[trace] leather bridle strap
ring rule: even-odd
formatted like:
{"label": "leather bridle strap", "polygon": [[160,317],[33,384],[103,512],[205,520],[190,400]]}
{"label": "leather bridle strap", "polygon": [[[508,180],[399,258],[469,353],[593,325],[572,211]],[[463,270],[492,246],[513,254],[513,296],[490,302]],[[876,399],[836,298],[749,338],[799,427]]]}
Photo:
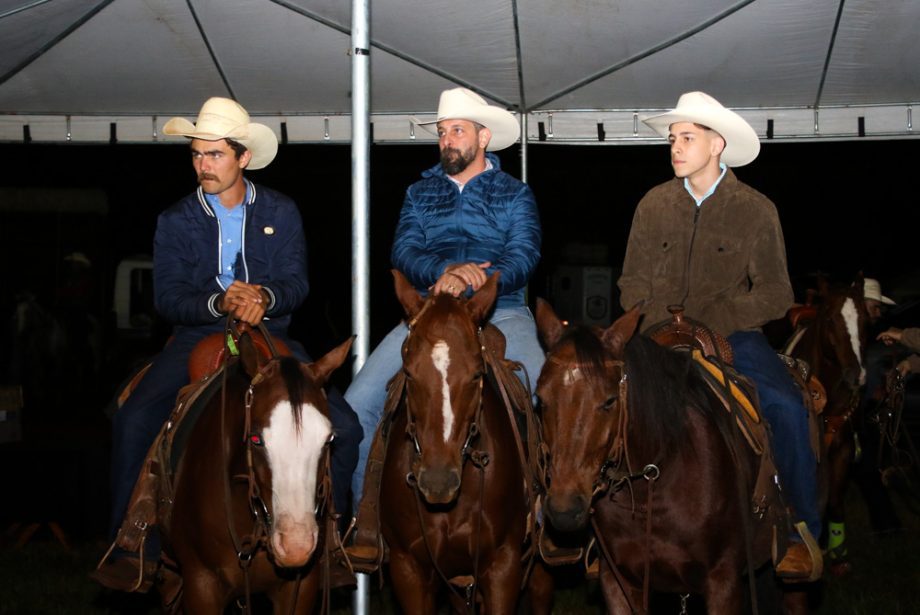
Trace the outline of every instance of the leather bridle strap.
{"label": "leather bridle strap", "polygon": [[[233,523],[232,498],[229,473],[223,471],[224,505],[229,534],[235,549],[244,578],[244,597],[243,612],[247,615],[251,614],[251,596],[249,574],[249,568],[254,554],[266,530],[261,516],[256,513],[252,532],[248,535],[240,538],[236,532]],[[229,464],[229,452],[227,448],[226,414],[227,404],[226,400],[229,365],[231,354],[228,341],[234,332],[233,319],[228,317],[225,329],[224,341],[225,347],[221,386],[220,436],[222,455],[222,468],[226,469]],[[252,444],[248,436],[251,419],[251,411],[253,387],[264,379],[266,365],[254,376],[246,393],[244,440],[247,447],[248,492],[251,506],[254,497],[258,497],[258,489],[255,485],[252,458]],[[278,357],[266,328],[260,323],[259,327],[273,354],[272,362]]]}

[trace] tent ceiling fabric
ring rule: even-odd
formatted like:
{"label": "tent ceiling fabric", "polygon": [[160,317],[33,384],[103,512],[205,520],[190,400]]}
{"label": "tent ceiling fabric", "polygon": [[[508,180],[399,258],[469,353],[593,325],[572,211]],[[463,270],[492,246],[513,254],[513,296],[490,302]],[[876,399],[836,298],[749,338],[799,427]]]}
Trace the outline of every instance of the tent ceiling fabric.
{"label": "tent ceiling fabric", "polygon": [[[772,121],[772,136],[777,139],[858,138],[860,116],[866,137],[914,137],[911,113],[920,100],[920,48],[913,40],[920,21],[920,3],[913,0],[572,0],[433,0],[409,3],[402,0],[372,0],[371,109],[376,141],[431,140],[424,131],[413,131],[410,116],[433,114],[440,90],[462,84],[515,111],[529,113],[529,139],[562,142],[630,142],[644,142],[655,138],[636,115],[671,107],[683,91],[703,89],[747,117],[762,136]],[[350,2],[331,0],[0,0],[0,141],[21,141],[27,132],[32,140],[147,141],[161,139],[162,123],[173,114],[194,117],[203,100],[214,94],[233,97],[281,133],[282,122],[289,141],[345,142],[350,139]]]}

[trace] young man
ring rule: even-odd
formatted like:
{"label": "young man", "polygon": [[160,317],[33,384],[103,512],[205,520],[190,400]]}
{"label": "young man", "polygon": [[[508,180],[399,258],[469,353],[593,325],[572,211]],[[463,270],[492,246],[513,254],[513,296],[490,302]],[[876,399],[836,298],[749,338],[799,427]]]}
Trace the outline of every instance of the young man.
{"label": "young man", "polygon": [[[274,159],[279,145],[272,129],[251,121],[246,110],[232,99],[212,98],[205,102],[194,125],[183,118],[173,118],[164,125],[164,134],[187,136],[199,188],[159,215],[154,241],[154,284],[156,308],[162,316],[175,325],[173,338],[155,359],[139,385],[114,417],[113,428],[111,525],[113,537],[121,525],[131,493],[148,450],[175,403],[178,390],[188,382],[188,357],[195,345],[210,334],[223,331],[227,315],[254,326],[263,321],[272,335],[282,340],[301,361],[310,360],[300,344],[286,336],[292,313],[307,297],[306,245],[300,213],[292,199],[245,179],[243,170],[264,168]],[[337,391],[329,394],[331,419],[336,433],[332,454],[336,508],[344,512],[361,433],[357,417]],[[114,589],[130,589],[136,580],[138,560],[121,553],[93,575],[97,581]],[[151,544],[144,557],[157,558],[158,546]]]}
{"label": "young man", "polygon": [[[540,258],[541,229],[534,197],[528,186],[499,169],[499,159],[491,153],[514,144],[519,132],[518,122],[510,112],[491,106],[471,90],[456,88],[441,93],[436,123],[438,133],[441,163],[422,173],[422,179],[408,187],[396,232],[391,255],[393,265],[423,294],[447,292],[455,296],[478,290],[495,270],[501,273],[495,310],[490,320],[504,335],[507,342],[506,357],[524,364],[531,382],[535,382],[543,363],[543,352],[538,341],[533,317],[525,302],[524,290]],[[362,493],[365,468],[374,433],[382,415],[387,383],[402,365],[400,349],[408,330],[402,322],[379,343],[344,395],[359,416],[365,435],[360,447],[359,460],[352,484],[356,499]]]}
{"label": "young man", "polygon": [[[799,391],[759,327],[783,316],[794,301],[788,276],[783,235],[773,202],[738,180],[730,168],[754,161],[761,147],[756,133],[742,118],[702,92],[682,94],[674,111],[644,119],[645,123],[669,140],[671,161],[675,178],[650,190],[636,208],[619,285],[624,309],[643,301],[644,328],[670,318],[668,305],[683,304],[686,316],[700,321],[727,337],[734,351],[734,367],[756,383],[764,416],[772,427],[775,459],[786,498],[792,502],[797,521],[804,521],[812,536],[817,537],[822,527],[817,507],[816,464],[809,442],[808,417]],[[821,568],[820,550],[812,554],[797,534],[776,572],[782,577],[805,579]]]}

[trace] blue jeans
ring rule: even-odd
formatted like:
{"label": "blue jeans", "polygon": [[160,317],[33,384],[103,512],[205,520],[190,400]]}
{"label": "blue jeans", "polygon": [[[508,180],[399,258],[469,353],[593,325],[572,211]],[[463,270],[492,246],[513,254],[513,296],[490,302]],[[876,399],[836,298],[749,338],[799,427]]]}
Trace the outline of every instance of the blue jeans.
{"label": "blue jeans", "polygon": [[[113,416],[113,447],[112,451],[110,532],[113,539],[122,522],[133,490],[148,450],[174,407],[178,390],[189,382],[188,357],[195,345],[203,338],[215,332],[214,328],[183,328],[153,361],[150,368],[125,403]],[[334,502],[337,510],[345,514],[348,501],[348,488],[357,460],[357,448],[362,436],[360,425],[354,412],[336,389],[332,388],[327,393],[331,421],[336,435],[331,451]],[[288,346],[294,356],[303,361],[310,360],[300,343],[273,332]],[[147,549],[149,557],[155,557],[156,546]]]}
{"label": "blue jeans", "polygon": [[[386,384],[402,366],[401,348],[409,330],[404,323],[400,323],[383,340],[370,355],[345,393],[345,398],[358,415],[364,435],[358,450],[358,464],[352,482],[352,489],[355,500],[355,511],[363,492],[364,475],[371,444],[383,411],[386,395]],[[545,358],[543,350],[538,341],[535,323],[529,308],[525,306],[505,308],[497,308],[490,320],[506,337],[506,358],[523,363],[526,370],[526,376],[518,372],[519,377],[533,389]]]}
{"label": "blue jeans", "polygon": [[761,412],[771,428],[774,457],[785,498],[791,503],[797,521],[804,521],[815,538],[820,536],[821,520],[817,504],[817,465],[810,443],[808,412],[804,405],[801,393],[784,365],[760,331],[740,331],[728,336],[734,355],[734,366],[738,372],[754,381],[759,396]]}

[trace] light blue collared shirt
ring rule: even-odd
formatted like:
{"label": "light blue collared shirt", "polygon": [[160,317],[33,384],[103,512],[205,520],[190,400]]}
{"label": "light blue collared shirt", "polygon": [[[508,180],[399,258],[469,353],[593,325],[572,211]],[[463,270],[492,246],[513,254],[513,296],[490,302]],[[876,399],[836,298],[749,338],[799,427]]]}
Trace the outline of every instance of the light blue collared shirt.
{"label": "light blue collared shirt", "polygon": [[727,166],[721,162],[719,164],[721,171],[721,173],[717,179],[703,196],[699,198],[695,196],[690,186],[688,178],[684,177],[684,187],[696,203],[697,207],[700,207],[703,201],[713,194],[719,184],[725,175],[727,170]]}
{"label": "light blue collared shirt", "polygon": [[239,279],[245,281],[245,275],[242,269],[243,228],[246,212],[246,204],[250,199],[250,188],[247,182],[247,191],[242,203],[230,209],[227,208],[220,203],[219,195],[204,193],[205,198],[212,208],[218,221],[220,236],[220,250],[221,272],[219,279],[221,284],[224,289],[228,288],[234,280]]}

